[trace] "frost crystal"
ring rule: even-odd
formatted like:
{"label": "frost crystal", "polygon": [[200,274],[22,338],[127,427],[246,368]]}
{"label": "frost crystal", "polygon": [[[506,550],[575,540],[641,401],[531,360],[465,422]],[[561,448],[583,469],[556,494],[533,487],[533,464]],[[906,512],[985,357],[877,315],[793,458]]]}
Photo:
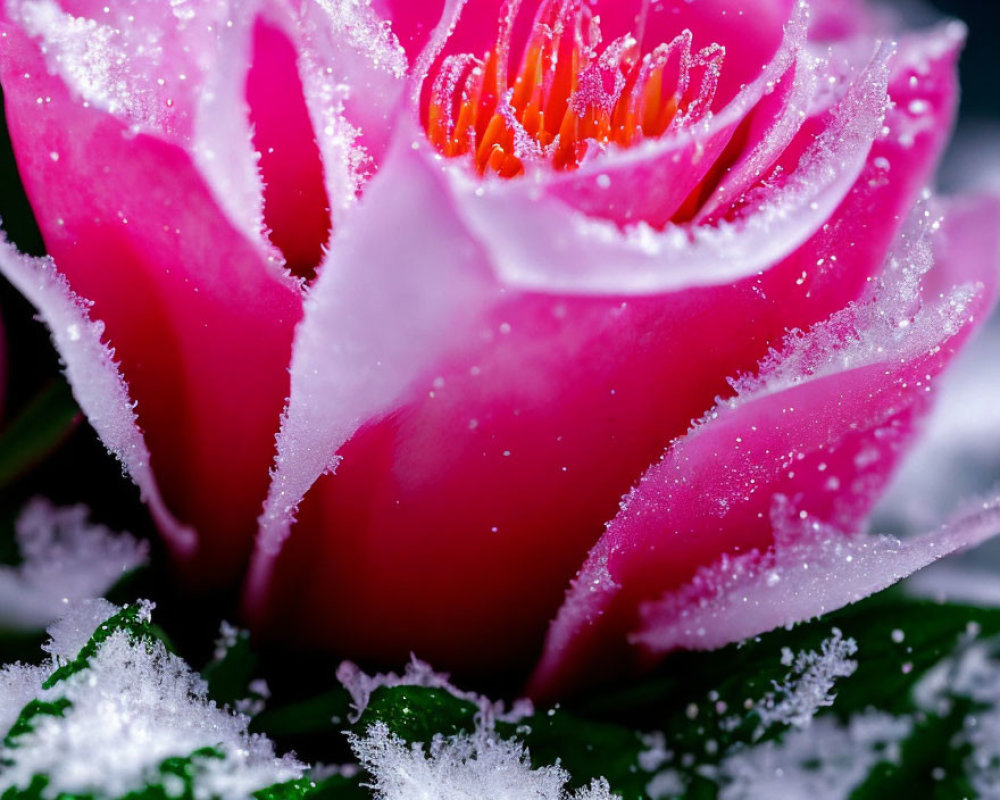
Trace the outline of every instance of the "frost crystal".
{"label": "frost crystal", "polygon": [[23,560],[17,567],[0,567],[0,628],[23,630],[39,630],[64,614],[72,601],[102,596],[123,575],[145,563],[148,549],[146,543],[137,541],[127,534],[115,534],[105,527],[88,523],[88,510],[82,505],[57,510],[45,500],[37,499],[28,504],[17,521],[15,534]]}
{"label": "frost crystal", "polygon": [[[200,796],[224,799],[246,798],[261,788],[301,777],[304,768],[291,758],[276,759],[271,742],[247,732],[247,718],[219,708],[208,699],[206,683],[160,642],[125,629],[114,629],[101,617],[118,609],[106,603],[83,606],[75,615],[50,629],[52,659],[41,667],[10,667],[0,673],[0,722],[11,723],[18,703],[37,697],[43,708],[61,707],[61,713],[34,712],[28,725],[8,734],[0,754],[4,768],[0,776],[0,795],[15,787],[25,790],[44,775],[43,798],[52,798],[61,794],[119,796],[167,781],[160,765],[168,758],[187,759]],[[91,639],[88,647],[96,647],[77,672],[71,669],[87,650],[78,653],[82,629],[95,618],[108,635]],[[138,621],[148,619],[149,605],[137,608]]]}
{"label": "frost crystal", "polygon": [[365,737],[352,736],[352,744],[360,760],[373,777],[371,786],[378,800],[522,800],[529,797],[538,800],[610,800],[614,798],[606,781],[598,780],[576,792],[567,791],[565,785],[571,776],[559,766],[532,769],[525,748],[516,742],[505,741],[480,728],[472,736],[436,737],[426,749],[420,744],[407,744],[390,732],[383,722],[370,727]]}
{"label": "frost crystal", "polygon": [[791,671],[781,684],[774,682],[775,692],[769,692],[755,707],[765,729],[776,723],[790,725],[796,728],[807,728],[819,710],[832,705],[836,696],[832,691],[836,678],[852,676],[857,667],[857,662],[848,658],[857,652],[857,642],[852,638],[844,639],[841,630],[834,628],[831,637],[822,642],[820,651],[805,651],[796,655]]}
{"label": "frost crystal", "polygon": [[46,671],[41,667],[31,665],[13,664],[0,669],[0,730],[6,732],[14,724],[25,705],[39,694]]}

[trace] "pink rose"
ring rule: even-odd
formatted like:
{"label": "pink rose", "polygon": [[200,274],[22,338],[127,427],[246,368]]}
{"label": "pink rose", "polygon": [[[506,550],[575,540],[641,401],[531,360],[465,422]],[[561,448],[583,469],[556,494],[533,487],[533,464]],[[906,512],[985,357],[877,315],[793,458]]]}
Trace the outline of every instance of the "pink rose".
{"label": "pink rose", "polygon": [[992,200],[922,200],[955,113],[955,61],[964,34],[957,22],[899,35],[861,2],[775,0],[470,2],[226,0],[150,1],[6,0],[0,66],[14,151],[53,261],[32,262],[4,248],[3,270],[46,318],[89,420],[138,483],[184,574],[200,585],[246,578],[246,610],[260,630],[362,658],[399,659],[412,651],[440,666],[481,671],[537,664],[530,690],[539,695],[643,664],[676,647],[713,647],[842,605],[892,582],[935,557],[994,531],[996,509],[907,544],[863,534],[864,521],[927,410],[939,373],[995,299],[999,208]]}

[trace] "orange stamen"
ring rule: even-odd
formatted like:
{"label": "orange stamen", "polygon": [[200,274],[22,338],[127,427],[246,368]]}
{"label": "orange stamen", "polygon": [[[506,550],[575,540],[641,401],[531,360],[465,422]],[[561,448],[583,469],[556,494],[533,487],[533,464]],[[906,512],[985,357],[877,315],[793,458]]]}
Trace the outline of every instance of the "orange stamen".
{"label": "orange stamen", "polygon": [[428,138],[439,152],[448,157],[470,156],[478,172],[511,177],[524,173],[525,161],[546,162],[560,170],[574,170],[593,148],[624,147],[688,126],[710,112],[725,50],[715,45],[691,55],[691,34],[687,31],[641,58],[637,40],[623,36],[596,54],[601,34],[585,0],[542,0],[518,70],[511,81],[507,72],[507,50],[513,18],[502,20],[497,45],[480,60],[470,55],[451,55],[442,62],[432,88],[426,120]]}

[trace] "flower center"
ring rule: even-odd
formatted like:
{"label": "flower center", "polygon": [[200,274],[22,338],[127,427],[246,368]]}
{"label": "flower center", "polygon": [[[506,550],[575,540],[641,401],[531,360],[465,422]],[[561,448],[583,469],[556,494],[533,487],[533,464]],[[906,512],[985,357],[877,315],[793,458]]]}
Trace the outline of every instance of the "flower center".
{"label": "flower center", "polygon": [[547,163],[559,170],[573,170],[587,159],[613,145],[625,147],[690,126],[711,112],[725,50],[716,44],[691,54],[692,34],[686,30],[671,41],[643,54],[642,34],[620,36],[601,51],[600,21],[584,0],[542,0],[518,70],[510,83],[508,68],[511,30],[516,9],[501,21],[497,45],[480,59],[466,53],[445,57],[431,89],[425,120],[428,138],[444,157],[471,157],[480,175],[490,171],[508,179],[524,173],[526,162]]}

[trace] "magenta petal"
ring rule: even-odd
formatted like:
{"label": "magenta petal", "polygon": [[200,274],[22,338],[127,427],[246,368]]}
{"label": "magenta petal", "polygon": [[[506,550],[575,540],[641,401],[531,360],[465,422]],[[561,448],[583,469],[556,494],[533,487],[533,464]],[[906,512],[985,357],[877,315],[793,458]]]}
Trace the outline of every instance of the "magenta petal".
{"label": "magenta petal", "polygon": [[692,32],[697,49],[716,43],[726,49],[725,65],[720,78],[720,101],[725,103],[732,99],[744,85],[753,83],[766,65],[773,61],[782,41],[783,28],[803,4],[792,0],[666,0],[652,3],[639,0],[599,0],[597,6],[606,40],[610,41],[627,33],[642,34],[644,47],[651,49],[661,42],[669,41],[686,28]]}
{"label": "magenta petal", "polygon": [[680,649],[713,649],[842,608],[890,586],[939,559],[961,549],[973,547],[1000,533],[1000,496],[983,502],[972,512],[957,517],[937,530],[902,540],[891,536],[863,534],[846,538],[842,532],[797,519],[775,519],[776,543],[770,551],[723,558],[714,565],[700,570],[689,583],[640,609],[641,628],[630,640],[653,655]]}
{"label": "magenta petal", "polygon": [[728,209],[746,189],[755,184],[769,169],[800,128],[805,118],[809,102],[814,94],[819,76],[801,54],[793,66],[775,84],[771,92],[761,99],[758,105],[743,123],[743,135],[739,136],[741,151],[735,162],[726,166],[726,170],[718,184],[695,216],[695,223],[709,219],[718,209]]}
{"label": "magenta petal", "polygon": [[810,39],[821,42],[842,41],[865,35],[873,38],[878,31],[898,29],[898,20],[893,18],[891,26],[885,24],[892,11],[889,7],[881,8],[863,0],[810,0]]}
{"label": "magenta petal", "polygon": [[[409,141],[402,136],[384,171],[374,179],[362,203],[351,217],[351,224],[337,242],[307,300],[305,320],[296,333],[290,398],[278,440],[278,454],[248,583],[248,603],[252,613],[260,614],[271,580],[274,561],[288,534],[299,502],[320,475],[336,468],[335,454],[363,423],[386,414],[465,330],[493,289],[481,250],[458,223],[432,167],[413,153]],[[414,209],[435,208],[434,215],[415,215]]]}
{"label": "magenta petal", "polygon": [[301,313],[300,287],[269,259],[257,231],[248,237],[216,201],[219,184],[211,188],[187,151],[158,135],[134,132],[114,115],[77,101],[70,86],[48,73],[37,48],[16,29],[5,24],[0,57],[10,134],[28,195],[38,215],[46,247],[75,294],[92,304],[91,317],[104,323],[103,341],[113,349],[127,382],[151,456],[136,460],[153,471],[172,514],[203,533],[196,558],[206,580],[231,581],[246,557],[267,483],[267,469],[285,395],[292,331]]}
{"label": "magenta petal", "polygon": [[[626,635],[638,627],[637,615],[642,604],[677,589],[724,555],[768,550],[775,537],[770,519],[774,496],[785,495],[805,519],[851,532],[857,530],[912,435],[914,421],[924,412],[933,380],[992,302],[997,278],[997,204],[951,208],[934,240],[940,264],[923,279],[919,275],[931,259],[926,244],[916,243],[913,229],[908,234],[909,245],[891,260],[885,283],[862,304],[839,313],[804,336],[790,338],[783,353],[764,365],[760,378],[739,383],[739,398],[721,404],[687,435],[677,441],[637,484],[580,571],[550,631],[543,658],[531,684],[536,695],[576,682],[581,671],[597,672],[623,668],[635,657],[620,646]],[[920,295],[936,285],[949,286],[947,295]],[[920,296],[933,296],[936,300],[920,307]]]}
{"label": "magenta petal", "polygon": [[807,97],[793,76],[795,62],[806,38],[807,18],[804,7],[797,7],[787,26],[779,47],[733,98],[713,115],[680,131],[640,143],[628,149],[612,151],[585,162],[577,171],[545,176],[546,190],[570,206],[591,215],[613,220],[620,225],[644,223],[658,228],[666,225],[711,171],[722,167],[716,163],[748,115],[788,117],[801,120]]}
{"label": "magenta petal", "polygon": [[323,161],[323,177],[335,232],[343,214],[352,207],[365,182],[384,157],[391,138],[392,121],[407,85],[407,66],[405,54],[394,36],[368,4],[292,3],[271,0],[263,5],[261,15],[268,25],[283,32],[294,49],[305,102]]}
{"label": "magenta petal", "polygon": [[258,20],[254,33],[253,62],[247,77],[247,96],[255,146],[260,155],[260,167],[264,188],[264,218],[272,243],[281,250],[287,268],[295,275],[309,278],[319,263],[330,235],[330,204],[324,185],[321,159],[306,104],[296,62],[294,45],[282,31]]}
{"label": "magenta petal", "polygon": [[115,353],[102,342],[104,325],[91,320],[86,303],[74,294],[51,260],[30,258],[17,252],[7,241],[0,243],[0,271],[35,307],[52,332],[53,340],[62,358],[77,401],[106,446],[117,457],[136,483],[158,526],[172,548],[181,557],[191,556],[197,544],[195,532],[181,524],[167,508],[151,469],[149,451],[140,430],[128,388],[115,361]]}
{"label": "magenta petal", "polygon": [[[38,45],[44,54],[44,67],[34,63],[28,71],[42,98],[50,95],[39,82],[45,71],[64,84],[75,100],[120,119],[123,130],[147,134],[187,148],[231,222],[249,237],[259,237],[262,228],[260,188],[245,112],[244,79],[250,44],[252,16],[234,13],[230,3],[201,1],[168,12],[161,4],[137,2],[110,3],[13,0],[5,5],[5,20]],[[15,84],[6,74],[5,89]]]}

